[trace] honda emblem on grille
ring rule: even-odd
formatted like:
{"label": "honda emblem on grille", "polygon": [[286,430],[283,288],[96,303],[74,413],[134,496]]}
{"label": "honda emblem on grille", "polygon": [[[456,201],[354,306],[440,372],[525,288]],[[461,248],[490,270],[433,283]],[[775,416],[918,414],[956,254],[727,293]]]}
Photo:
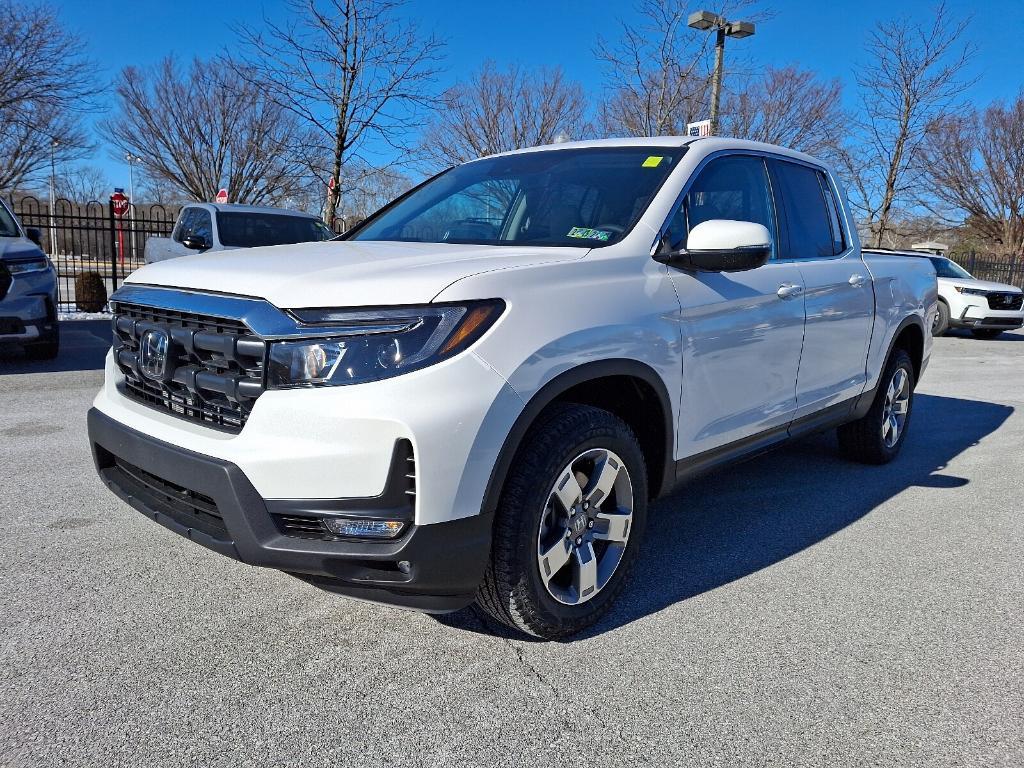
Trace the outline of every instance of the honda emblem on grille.
{"label": "honda emblem on grille", "polygon": [[139,359],[139,367],[142,374],[148,378],[155,380],[164,380],[166,375],[168,351],[170,339],[166,331],[159,329],[145,330],[140,340]]}

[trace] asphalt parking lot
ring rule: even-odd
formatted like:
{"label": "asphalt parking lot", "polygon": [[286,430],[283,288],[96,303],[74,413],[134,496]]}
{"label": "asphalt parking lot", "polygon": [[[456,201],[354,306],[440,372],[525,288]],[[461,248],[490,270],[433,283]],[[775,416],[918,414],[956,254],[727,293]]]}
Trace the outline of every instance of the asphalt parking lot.
{"label": "asphalt parking lot", "polygon": [[285,575],[241,565],[182,540],[116,500],[93,474],[85,433],[85,412],[100,383],[106,324],[65,323],[64,351],[53,364],[0,359],[0,766],[296,766],[543,765],[1020,766],[1024,761],[1024,526],[1021,521],[1024,467],[1024,332],[985,342],[962,336],[939,339],[918,395],[904,453],[891,466],[872,468],[842,462],[831,435],[817,437],[694,483],[654,507],[642,559],[616,611],[594,631],[569,643],[538,643],[495,634],[469,611],[439,618],[337,598]]}

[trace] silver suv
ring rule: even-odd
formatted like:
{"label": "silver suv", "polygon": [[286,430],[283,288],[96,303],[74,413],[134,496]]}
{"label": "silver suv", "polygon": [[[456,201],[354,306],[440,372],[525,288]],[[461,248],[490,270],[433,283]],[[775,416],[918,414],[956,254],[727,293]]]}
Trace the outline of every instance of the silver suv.
{"label": "silver suv", "polygon": [[38,230],[23,228],[8,206],[0,199],[0,346],[21,345],[29,357],[40,359],[51,359],[57,356],[59,349],[59,327],[57,317],[57,274],[53,265],[42,250]]}

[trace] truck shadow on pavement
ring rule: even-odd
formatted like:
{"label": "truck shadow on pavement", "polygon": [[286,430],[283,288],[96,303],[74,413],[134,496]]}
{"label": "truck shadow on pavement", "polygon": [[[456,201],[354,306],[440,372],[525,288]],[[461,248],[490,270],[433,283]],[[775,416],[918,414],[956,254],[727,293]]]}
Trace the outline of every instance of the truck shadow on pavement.
{"label": "truck shadow on pavement", "polygon": [[29,360],[19,347],[0,347],[0,374],[48,373],[102,370],[106,354],[111,345],[111,321],[106,319],[65,321],[60,323],[61,339],[61,347],[58,356],[52,360]]}
{"label": "truck shadow on pavement", "polygon": [[[818,543],[872,512],[877,507],[909,487],[956,488],[969,484],[969,479],[943,473],[949,461],[1000,427],[1015,409],[987,402],[917,394],[910,428],[901,455],[889,465],[874,467],[849,462],[840,457],[833,432],[815,436],[687,484],[649,509],[645,540],[631,578],[608,615],[594,627],[567,640],[571,642],[607,632],[689,598],[741,579]],[[467,610],[437,618],[449,626],[512,637],[507,631]]]}

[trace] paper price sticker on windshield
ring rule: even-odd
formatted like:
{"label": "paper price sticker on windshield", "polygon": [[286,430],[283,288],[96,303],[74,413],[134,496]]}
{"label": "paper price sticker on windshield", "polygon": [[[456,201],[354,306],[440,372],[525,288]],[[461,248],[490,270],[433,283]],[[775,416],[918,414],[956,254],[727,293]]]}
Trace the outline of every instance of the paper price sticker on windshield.
{"label": "paper price sticker on windshield", "polygon": [[642,167],[651,168],[659,166],[664,158],[663,156],[648,156],[642,164]]}
{"label": "paper price sticker on windshield", "polygon": [[568,233],[568,237],[584,239],[591,239],[603,241],[609,240],[611,233],[606,231],[596,229],[580,227],[573,227]]}

